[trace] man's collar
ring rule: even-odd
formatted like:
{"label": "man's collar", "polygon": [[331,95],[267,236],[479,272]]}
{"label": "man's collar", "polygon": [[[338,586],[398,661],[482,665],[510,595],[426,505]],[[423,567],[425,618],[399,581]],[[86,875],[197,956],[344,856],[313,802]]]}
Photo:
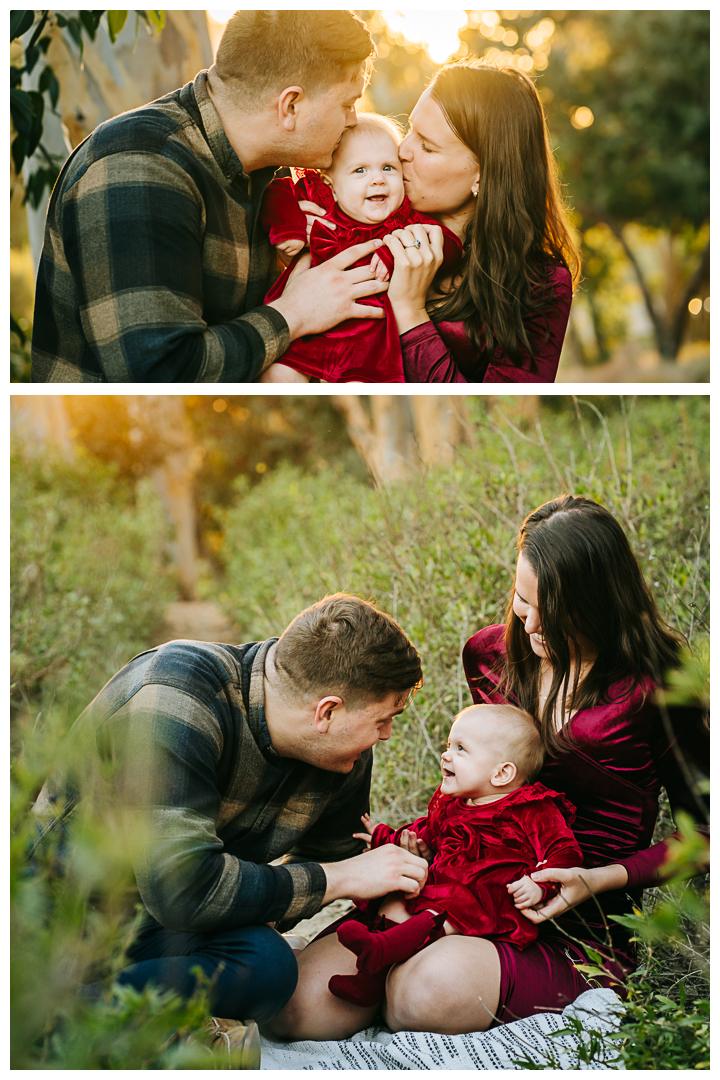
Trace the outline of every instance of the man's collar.
{"label": "man's collar", "polygon": [[230,184],[239,176],[244,176],[243,166],[228,139],[216,110],[209,96],[207,89],[207,70],[202,70],[196,76],[193,85],[195,97],[209,146],[214,157]]}
{"label": "man's collar", "polygon": [[261,752],[274,763],[280,764],[280,758],[273,746],[265,715],[265,665],[268,653],[278,639],[273,637],[261,643],[253,659],[248,697],[249,711],[248,720]]}

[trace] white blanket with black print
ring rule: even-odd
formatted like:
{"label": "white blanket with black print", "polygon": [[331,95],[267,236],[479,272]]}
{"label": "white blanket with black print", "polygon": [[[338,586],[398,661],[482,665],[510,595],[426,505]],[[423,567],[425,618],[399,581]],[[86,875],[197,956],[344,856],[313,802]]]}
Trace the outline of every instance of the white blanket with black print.
{"label": "white blanket with black print", "polygon": [[373,1026],[344,1041],[280,1043],[262,1039],[262,1069],[331,1070],[509,1070],[533,1067],[568,1070],[577,1069],[620,1069],[615,1041],[607,1038],[619,1027],[623,1006],[617,995],[609,989],[593,989],[584,993],[560,1013],[543,1013],[482,1032],[454,1036],[415,1032],[390,1033],[383,1027]]}

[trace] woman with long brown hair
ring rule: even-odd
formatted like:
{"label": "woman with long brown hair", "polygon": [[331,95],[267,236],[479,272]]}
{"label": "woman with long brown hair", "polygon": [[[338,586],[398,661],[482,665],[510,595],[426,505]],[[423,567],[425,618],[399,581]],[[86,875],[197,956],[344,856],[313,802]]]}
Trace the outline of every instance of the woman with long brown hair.
{"label": "woman with long brown hair", "polygon": [[[504,625],[487,626],[468,641],[463,654],[466,675],[475,703],[508,703],[527,709],[539,723],[548,757],[537,779],[552,790],[563,793],[577,809],[573,830],[583,856],[583,866],[541,870],[531,876],[537,881],[560,884],[558,896],[522,914],[539,925],[539,938],[521,952],[507,943],[457,934],[441,938],[389,972],[383,1014],[389,1028],[455,1034],[477,1031],[536,1013],[562,1008],[591,986],[576,965],[589,961],[582,944],[589,944],[605,971],[596,981],[615,988],[637,962],[629,931],[611,919],[641,905],[642,889],[660,883],[668,853],[667,841],[652,844],[661,787],[666,790],[673,813],[683,809],[702,824],[705,809],[692,780],[693,771],[706,769],[707,732],[696,710],[686,708],[662,715],[654,694],[668,670],[678,665],[682,638],[664,624],[622,527],[608,510],[587,498],[565,495],[537,508],[524,521],[519,532],[517,570]],[[300,978],[294,997],[272,1024],[278,1033],[291,1038],[343,1039],[371,1023],[376,1011],[334,999],[326,984],[335,972],[354,973],[354,957],[332,933],[313,942],[298,957]]]}
{"label": "woman with long brown hair", "polygon": [[458,235],[463,244],[463,260],[453,273],[438,280],[436,276],[443,257],[440,227],[415,226],[397,231],[385,240],[396,261],[388,292],[400,333],[407,382],[554,382],[575,286],[580,276],[580,258],[568,224],[540,100],[532,80],[514,68],[497,68],[477,60],[447,65],[438,72],[410,115],[411,130],[399,148],[406,190],[413,208],[436,218]]}

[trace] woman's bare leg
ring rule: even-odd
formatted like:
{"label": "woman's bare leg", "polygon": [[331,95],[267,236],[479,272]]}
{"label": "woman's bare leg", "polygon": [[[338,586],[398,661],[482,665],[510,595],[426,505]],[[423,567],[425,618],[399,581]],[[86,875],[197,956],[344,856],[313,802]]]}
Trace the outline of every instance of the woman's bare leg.
{"label": "woman's bare leg", "polygon": [[444,1034],[457,1034],[487,1030],[497,1010],[500,988],[500,961],[494,945],[486,939],[454,935],[438,940],[391,970],[386,985],[385,1018],[390,1031],[429,1031]]}
{"label": "woman's bare leg", "polygon": [[336,1040],[348,1038],[369,1025],[378,1011],[378,1006],[361,1007],[335,997],[328,989],[328,981],[333,974],[357,974],[356,957],[338,941],[337,935],[333,934],[315,941],[296,954],[299,971],[298,985],[293,996],[285,1007],[265,1029],[279,1037],[287,1039]]}
{"label": "woman's bare leg", "polygon": [[310,378],[290,367],[280,362],[274,362],[264,371],[256,381],[262,383],[284,383],[288,382],[301,383],[308,383]]}

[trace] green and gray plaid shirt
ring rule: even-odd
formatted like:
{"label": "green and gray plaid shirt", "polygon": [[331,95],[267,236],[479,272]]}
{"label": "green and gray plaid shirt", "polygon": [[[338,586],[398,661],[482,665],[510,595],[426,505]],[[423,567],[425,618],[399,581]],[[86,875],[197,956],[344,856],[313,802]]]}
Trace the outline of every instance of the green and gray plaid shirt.
{"label": "green and gray plaid shirt", "polygon": [[32,377],[34,382],[250,382],[289,347],[289,328],[280,313],[262,304],[272,276],[273,253],[259,220],[262,195],[275,170],[267,167],[247,176],[229,142],[207,91],[205,70],[191,83],[163,98],[101,124],[71,155],[60,174],[49,204],[44,246],[38,272],[32,346]]}
{"label": "green and gray plaid shirt", "polygon": [[[206,932],[275,921],[285,927],[320,910],[327,880],[316,860],[333,861],[359,854],[365,846],[351,834],[362,829],[361,815],[368,811],[373,751],[364,752],[349,774],[332,773],[296,760],[276,756],[264,715],[264,667],[273,640],[236,646],[177,640],[138,656],[113,677],[77,720],[68,737],[68,761],[80,762],[86,786],[93,770],[82,765],[100,759],[101,773],[111,777],[111,801],[122,808],[126,836],[131,839],[143,829],[148,840],[132,856],[138,890],[149,914],[169,929]],[[55,780],[47,782],[36,805],[42,837],[35,851],[55,832],[78,796],[83,797],[83,777],[76,773],[70,789]],[[68,842],[72,848],[72,818],[67,818]],[[286,864],[267,865],[283,856],[290,856]]]}

